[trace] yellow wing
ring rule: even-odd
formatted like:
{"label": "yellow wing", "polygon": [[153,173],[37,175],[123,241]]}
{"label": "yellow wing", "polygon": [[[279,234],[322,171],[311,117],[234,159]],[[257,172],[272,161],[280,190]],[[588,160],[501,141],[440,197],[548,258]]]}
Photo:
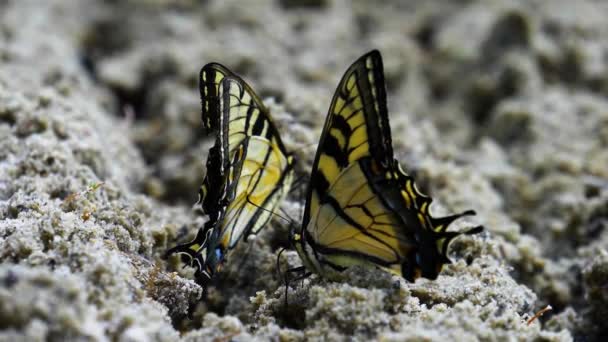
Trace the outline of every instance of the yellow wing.
{"label": "yellow wing", "polygon": [[307,227],[311,212],[318,211],[319,202],[344,169],[361,158],[370,157],[377,161],[382,167],[386,167],[392,163],[393,155],[386,103],[386,95],[381,55],[375,50],[358,59],[345,73],[334,95],[319,143],[311,174],[311,179],[308,190],[303,225]]}
{"label": "yellow wing", "polygon": [[204,283],[218,270],[225,257],[225,253],[236,246],[240,239],[256,233],[265,226],[280,201],[287,192],[291,184],[293,173],[294,157],[287,153],[267,110],[259,98],[245,82],[226,68],[216,63],[205,65],[201,71],[201,80],[202,116],[204,127],[209,131],[215,131],[216,137],[215,145],[210,149],[207,164],[207,172],[199,193],[199,200],[205,213],[209,215],[209,221],[201,228],[192,242],[172,248],[168,253],[180,253],[186,261],[197,268],[197,278]]}
{"label": "yellow wing", "polygon": [[[221,98],[219,94],[222,88],[221,84],[223,79],[228,76],[235,80],[240,84],[244,91],[248,93],[251,97],[255,106],[267,114],[268,112],[262,101],[252,89],[244,80],[224,66],[218,63],[207,63],[201,70],[199,76],[202,111],[202,119],[204,128],[208,131],[215,130],[219,128]],[[266,120],[271,121],[270,117],[267,115]]]}
{"label": "yellow wing", "polygon": [[393,156],[392,145],[386,105],[386,93],[384,85],[384,77],[382,69],[382,60],[379,52],[374,50],[360,58],[347,70],[339,84],[333,98],[318,147],[311,175],[311,180],[307,198],[309,203],[313,195],[325,192],[342,170],[352,163],[364,157],[372,157],[385,168],[392,163]]}
{"label": "yellow wing", "polygon": [[[325,253],[339,255],[344,260],[348,257],[363,259],[381,266],[388,267],[399,266],[395,271],[399,273],[402,256],[407,255],[415,246],[408,236],[407,232],[401,229],[400,218],[383,203],[381,197],[377,196],[365,173],[369,165],[354,163],[341,172],[324,195],[324,199],[312,216],[309,225],[309,237],[322,248]],[[344,262],[337,261],[333,264],[339,268]],[[331,263],[331,257],[325,261]]]}
{"label": "yellow wing", "polygon": [[[317,273],[331,278],[334,273],[356,264],[375,265],[400,275],[411,281],[420,276],[432,279],[436,278],[443,264],[448,263],[447,246],[458,233],[444,232],[448,225],[457,218],[474,213],[470,211],[443,218],[432,218],[428,210],[432,199],[417,191],[411,177],[404,173],[393,156],[381,54],[375,50],[358,59],[346,72],[339,84],[330,107],[313,165],[302,227],[299,234],[294,234],[293,241],[306,266]],[[477,227],[471,233],[479,231]]]}
{"label": "yellow wing", "polygon": [[222,232],[221,247],[228,249],[233,248],[241,237],[256,233],[266,224],[279,201],[289,189],[292,179],[294,160],[292,156],[286,153],[275,127],[269,119],[267,111],[252,93],[244,87],[242,81],[228,76],[223,82],[221,109],[223,114],[221,125],[224,129],[220,133],[220,140],[235,166],[229,176],[228,182],[236,184],[229,191],[229,203],[222,221],[218,225]]}

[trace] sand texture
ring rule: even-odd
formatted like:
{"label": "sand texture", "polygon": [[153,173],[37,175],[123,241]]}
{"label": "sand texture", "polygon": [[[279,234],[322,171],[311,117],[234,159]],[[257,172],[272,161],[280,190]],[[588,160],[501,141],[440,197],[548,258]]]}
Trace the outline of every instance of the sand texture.
{"label": "sand texture", "polygon": [[[608,5],[600,1],[467,1],[426,1],[256,0],[252,1],[136,0],[112,1],[0,0],[0,341],[251,341],[353,340],[418,341],[600,341],[608,332]],[[354,267],[345,272],[343,282],[329,282],[315,276],[290,284],[287,294],[276,262],[280,249],[288,246],[288,232],[301,221],[305,183],[290,193],[280,212],[293,222],[275,218],[262,232],[233,251],[201,302],[202,288],[192,280],[193,270],[181,267],[178,258],[162,259],[165,250],[193,237],[206,218],[193,208],[211,141],[202,132],[198,72],[207,62],[220,62],[244,77],[266,101],[287,148],[297,156],[296,177],[304,180],[310,169],[322,126],[334,90],[343,72],[357,57],[376,47],[384,58],[394,150],[406,171],[414,176],[420,189],[434,198],[432,213],[438,216],[473,208],[478,214],[451,225],[453,231],[483,223],[485,233],[460,238],[450,245],[451,263],[435,281],[420,279],[413,284],[377,269]],[[302,265],[296,252],[288,250],[278,259],[281,270]],[[554,309],[528,325],[526,320],[548,304]]]}

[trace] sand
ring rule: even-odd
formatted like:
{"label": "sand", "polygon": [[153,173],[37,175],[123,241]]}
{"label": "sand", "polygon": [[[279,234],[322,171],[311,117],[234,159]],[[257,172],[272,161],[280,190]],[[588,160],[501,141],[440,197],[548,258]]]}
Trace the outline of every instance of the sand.
{"label": "sand", "polygon": [[[507,340],[594,341],[608,334],[608,116],[608,20],[608,6],[598,1],[388,1],[380,4],[364,1],[317,0],[299,1],[202,1],[186,0],[68,1],[0,0],[0,340],[240,341],[259,340],[335,340],[440,341]],[[376,269],[354,267],[345,272],[343,282],[329,282],[315,276],[290,284],[287,294],[276,264],[279,251],[288,245],[288,231],[300,223],[305,185],[293,190],[281,206],[287,221],[277,217],[255,238],[239,245],[208,289],[208,299],[201,301],[202,289],[192,279],[193,271],[180,265],[178,258],[162,259],[165,250],[192,237],[206,219],[194,206],[211,140],[202,133],[197,73],[206,62],[220,62],[242,75],[265,100],[287,146],[297,157],[296,177],[304,178],[309,172],[322,124],[337,82],[350,63],[374,47],[384,56],[391,125],[396,155],[421,189],[434,198],[432,213],[438,216],[471,208],[479,214],[452,225],[453,231],[483,223],[484,234],[459,238],[450,247],[452,261],[437,280],[411,283]],[[280,258],[281,271],[301,264],[296,252],[288,250]],[[554,309],[528,325],[527,319],[549,304]]]}

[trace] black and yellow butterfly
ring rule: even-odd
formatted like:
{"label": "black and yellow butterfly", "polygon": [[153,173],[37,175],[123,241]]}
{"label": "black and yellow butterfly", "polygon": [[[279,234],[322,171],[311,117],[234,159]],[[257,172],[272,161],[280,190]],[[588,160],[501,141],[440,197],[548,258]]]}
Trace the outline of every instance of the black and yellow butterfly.
{"label": "black and yellow butterfly", "polygon": [[[382,60],[379,51],[374,50],[361,57],[349,67],[339,84],[332,101],[319,143],[311,174],[302,226],[297,232],[292,232],[290,239],[308,270],[328,278],[336,278],[338,273],[353,265],[379,266],[412,282],[420,276],[435,280],[445,263],[451,263],[446,254],[449,242],[462,233],[446,231],[451,222],[463,216],[476,214],[472,211],[439,218],[430,216],[429,208],[432,200],[418,191],[412,178],[404,172],[393,155]],[[480,225],[465,233],[472,234],[482,230]]]}
{"label": "black and yellow butterfly", "polygon": [[264,104],[247,83],[224,66],[216,63],[211,63],[204,66],[200,73],[200,88],[202,103],[202,119],[205,130],[216,134],[215,144],[209,151],[207,162],[207,172],[199,192],[199,202],[210,219],[199,230],[195,239],[187,244],[179,245],[169,250],[167,255],[176,253],[182,255],[183,261],[196,268],[196,281],[204,285],[220,269],[228,251],[236,246],[239,241],[259,232],[266,224],[280,201],[289,190],[293,176],[294,158],[285,148]]}

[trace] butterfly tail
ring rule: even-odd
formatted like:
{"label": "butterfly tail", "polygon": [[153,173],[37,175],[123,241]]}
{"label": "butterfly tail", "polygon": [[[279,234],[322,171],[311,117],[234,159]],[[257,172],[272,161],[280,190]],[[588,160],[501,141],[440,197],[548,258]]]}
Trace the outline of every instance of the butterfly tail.
{"label": "butterfly tail", "polygon": [[196,267],[196,273],[199,274],[204,268],[206,261],[206,255],[208,236],[209,238],[208,230],[201,228],[194,239],[188,243],[178,245],[170,249],[165,253],[164,257],[167,258],[171,255],[176,254],[180,255],[182,262],[192,267]]}
{"label": "butterfly tail", "polygon": [[431,217],[431,219],[435,232],[440,233],[444,233],[447,229],[450,224],[455,221],[463,217],[476,215],[476,212],[473,210],[468,210],[463,212],[456,214],[437,218]]}

